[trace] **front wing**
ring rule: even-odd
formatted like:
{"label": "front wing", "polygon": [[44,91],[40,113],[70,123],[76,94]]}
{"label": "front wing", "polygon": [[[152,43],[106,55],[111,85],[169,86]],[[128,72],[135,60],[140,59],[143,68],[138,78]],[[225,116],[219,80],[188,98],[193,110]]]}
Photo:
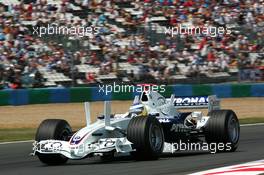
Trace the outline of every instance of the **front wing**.
{"label": "front wing", "polygon": [[61,154],[71,159],[81,159],[87,156],[91,155],[95,153],[105,153],[115,151],[118,153],[128,153],[132,151],[133,151],[131,145],[133,143],[129,142],[125,137],[123,138],[112,138],[100,139],[95,143],[84,143],[76,145],[75,144],[71,144],[67,141],[53,140],[45,140],[38,142],[36,140],[33,144],[33,151],[32,155],[35,155],[39,153],[44,154]]}

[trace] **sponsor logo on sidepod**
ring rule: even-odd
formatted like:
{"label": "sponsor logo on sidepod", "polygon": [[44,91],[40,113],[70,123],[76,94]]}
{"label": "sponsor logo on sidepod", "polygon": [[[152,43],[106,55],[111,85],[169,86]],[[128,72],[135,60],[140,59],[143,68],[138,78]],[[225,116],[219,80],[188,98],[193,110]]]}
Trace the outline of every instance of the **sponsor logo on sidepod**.
{"label": "sponsor logo on sidepod", "polygon": [[202,97],[183,97],[175,98],[174,103],[177,106],[190,106],[194,105],[192,106],[199,105],[207,105],[208,103],[208,97],[204,96],[200,96]]}

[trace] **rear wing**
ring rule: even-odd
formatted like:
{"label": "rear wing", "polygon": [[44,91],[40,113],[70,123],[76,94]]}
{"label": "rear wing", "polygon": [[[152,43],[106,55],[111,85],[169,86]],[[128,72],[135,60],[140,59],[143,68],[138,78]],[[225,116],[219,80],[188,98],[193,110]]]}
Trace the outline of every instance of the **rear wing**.
{"label": "rear wing", "polygon": [[208,111],[216,110],[221,108],[220,105],[220,99],[218,99],[216,95],[204,96],[183,97],[175,97],[173,94],[170,99],[167,99],[172,103],[179,109],[195,109],[208,108]]}

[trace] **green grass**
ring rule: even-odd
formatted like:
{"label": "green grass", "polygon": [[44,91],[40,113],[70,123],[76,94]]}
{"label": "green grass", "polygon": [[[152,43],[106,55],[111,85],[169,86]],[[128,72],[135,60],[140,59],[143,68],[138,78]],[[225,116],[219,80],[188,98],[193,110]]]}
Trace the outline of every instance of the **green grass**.
{"label": "green grass", "polygon": [[0,129],[0,142],[11,141],[17,141],[26,140],[30,140],[34,139],[35,133],[36,133],[36,129],[32,128],[20,128],[16,129]]}
{"label": "green grass", "polygon": [[[35,136],[36,130],[35,128],[15,128],[13,129],[0,129],[0,142],[15,141],[29,140],[33,140]],[[264,118],[263,118],[251,117],[253,118],[248,118],[240,119],[240,124],[258,123],[264,123]],[[77,130],[77,127],[73,129],[76,130]]]}
{"label": "green grass", "polygon": [[240,124],[244,124],[257,123],[264,123],[264,118],[261,118],[253,117],[251,118],[247,118],[239,119]]}

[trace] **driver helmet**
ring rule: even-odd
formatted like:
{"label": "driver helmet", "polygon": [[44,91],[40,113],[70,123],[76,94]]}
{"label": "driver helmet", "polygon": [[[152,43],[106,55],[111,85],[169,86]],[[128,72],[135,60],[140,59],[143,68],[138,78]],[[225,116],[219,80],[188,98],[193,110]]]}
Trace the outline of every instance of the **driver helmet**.
{"label": "driver helmet", "polygon": [[134,104],[130,107],[129,112],[131,114],[133,114],[137,116],[146,116],[148,113],[146,108],[144,104],[140,103],[136,103],[138,104]]}

